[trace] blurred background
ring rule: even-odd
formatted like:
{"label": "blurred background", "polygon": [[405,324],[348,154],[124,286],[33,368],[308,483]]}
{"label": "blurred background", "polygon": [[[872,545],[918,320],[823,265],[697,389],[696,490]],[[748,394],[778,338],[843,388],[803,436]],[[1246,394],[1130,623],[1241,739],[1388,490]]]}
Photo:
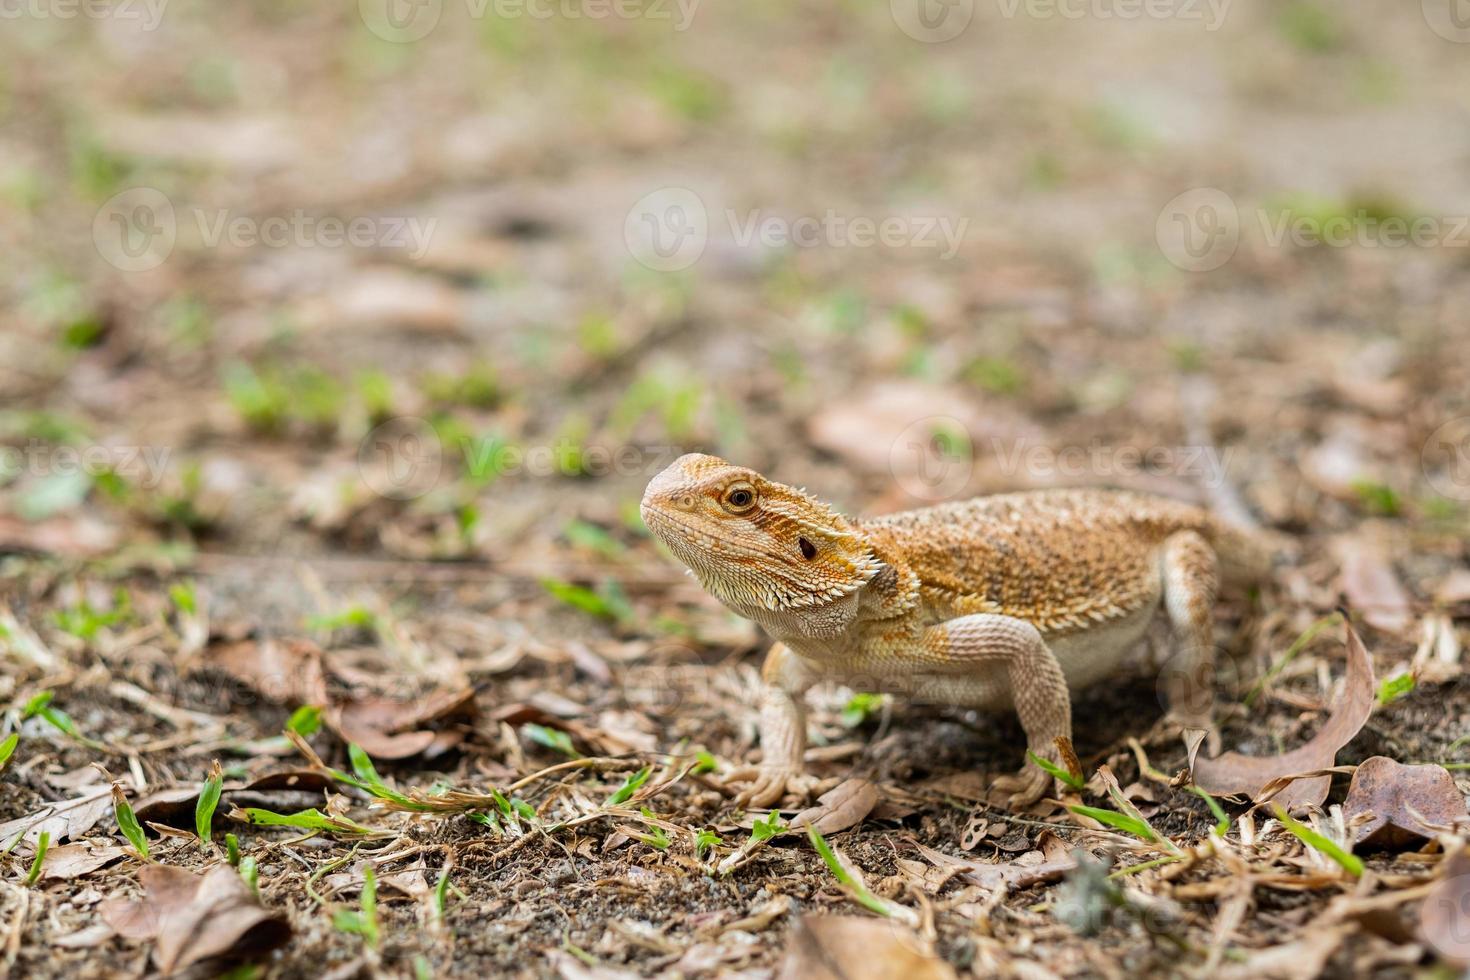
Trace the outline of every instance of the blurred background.
{"label": "blurred background", "polygon": [[[1280,525],[1341,525],[1364,511],[1461,521],[1470,487],[1451,446],[1420,457],[1434,431],[1466,413],[1470,45],[1452,4],[1082,0],[896,0],[886,5],[537,0],[362,0],[361,4],[29,1],[6,9],[0,82],[0,213],[5,249],[0,338],[1,544],[83,556],[178,546],[244,554],[352,553],[535,562],[636,542],[636,496],[673,450],[712,450],[861,509],[889,509],[919,498],[894,445],[934,429],[975,464],[942,493],[1063,481],[1197,483],[1178,460],[1106,472],[1095,453],[1187,444],[1180,390],[1205,377],[1218,389],[1213,425],[1252,504]],[[1035,447],[1086,449],[1080,471],[1061,474]]]}
{"label": "blurred background", "polygon": [[[328,657],[340,685],[374,682],[373,726],[341,716],[370,702],[333,696],[326,724],[382,761],[459,746],[457,784],[505,781],[576,751],[618,755],[705,746],[732,761],[752,754],[758,633],[705,597],[651,541],[636,515],[643,486],[682,451],[714,452],[865,514],[974,493],[1063,484],[1117,484],[1199,499],[1231,483],[1261,521],[1302,541],[1261,617],[1222,632],[1221,689],[1236,699],[1302,631],[1346,598],[1369,626],[1381,676],[1440,681],[1455,673],[1470,575],[1470,15],[1460,0],[829,0],[363,0],[359,1],[5,0],[0,18],[0,703],[58,690],[93,751],[28,722],[56,755],[17,767],[6,819],[65,795],[54,774],[90,771],[98,746],[129,746],[133,788],[197,785],[212,753],[264,746],[250,771],[291,751],[277,738],[292,708],[322,703],[318,689],[254,701],[241,691],[297,670],[285,654]],[[861,746],[899,786],[937,778],[919,824],[931,842],[956,837],[955,777],[1014,767],[1015,729],[968,722],[876,727],[880,701],[849,691],[819,702],[814,736],[839,766]],[[485,932],[506,887],[562,861],[551,847],[498,870],[461,926],[483,977],[566,940],[554,887],[515,949]],[[1395,758],[1444,758],[1463,743],[1463,685],[1440,687],[1378,729]],[[1079,749],[1089,760],[1157,715],[1152,682],[1078,702]],[[1303,656],[1278,678],[1296,686],[1269,709],[1279,738],[1330,697],[1328,660]],[[299,891],[291,969],[315,975],[331,942]],[[725,798],[681,786],[688,825],[715,822]],[[719,905],[687,877],[659,879],[685,909]],[[42,970],[51,920],[33,911],[23,955]],[[580,915],[616,919],[620,903],[577,891]],[[438,761],[396,773],[401,785],[436,785]],[[423,690],[449,691],[452,711],[414,706]],[[882,832],[855,853],[888,862]],[[393,942],[420,943],[407,911]],[[201,663],[240,688],[197,682]],[[592,949],[602,926],[572,937]]]}
{"label": "blurred background", "polygon": [[1401,551],[1417,533],[1453,557],[1470,497],[1469,245],[1470,241],[1470,35],[1449,4],[1089,0],[894,0],[888,5],[535,0],[364,0],[356,4],[30,1],[6,9],[0,82],[0,213],[7,259],[0,274],[0,548],[218,575],[220,602],[243,589],[255,628],[298,629],[313,602],[281,559],[490,560],[498,583],[554,577],[621,598],[619,582],[674,577],[640,528],[635,505],[645,481],[683,450],[713,451],[868,513],[973,492],[1070,482],[1134,485],[1189,496],[1230,476],[1263,519],[1297,533],[1331,535],[1382,518]]}

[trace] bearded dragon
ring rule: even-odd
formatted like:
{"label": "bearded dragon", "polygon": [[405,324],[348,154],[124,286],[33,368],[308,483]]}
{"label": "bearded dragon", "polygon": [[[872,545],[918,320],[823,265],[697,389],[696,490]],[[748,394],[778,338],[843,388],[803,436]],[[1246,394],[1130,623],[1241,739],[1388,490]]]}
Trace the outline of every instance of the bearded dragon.
{"label": "bearded dragon", "polygon": [[[1166,498],[1101,489],[1059,489],[995,495],[862,520],[846,517],[811,495],[714,456],[687,453],[650,481],[639,508],[648,528],[717,600],[763,627],[775,640],[763,664],[760,712],[763,763],[738,768],[727,776],[742,805],[771,806],[788,793],[804,797],[817,782],[802,771],[806,736],[802,697],[816,681],[838,680],[858,690],[894,692],[935,702],[989,710],[1015,709],[1033,753],[1055,763],[1058,738],[1072,737],[1070,692],[1109,676],[1163,613],[1181,646],[1162,683],[1172,716],[1188,727],[1208,727],[1213,650],[1213,611],[1220,579],[1256,579],[1269,568],[1272,553],[1260,538],[1198,507]],[[1035,765],[995,781],[1013,808],[1028,805],[1052,789],[1053,777]]]}

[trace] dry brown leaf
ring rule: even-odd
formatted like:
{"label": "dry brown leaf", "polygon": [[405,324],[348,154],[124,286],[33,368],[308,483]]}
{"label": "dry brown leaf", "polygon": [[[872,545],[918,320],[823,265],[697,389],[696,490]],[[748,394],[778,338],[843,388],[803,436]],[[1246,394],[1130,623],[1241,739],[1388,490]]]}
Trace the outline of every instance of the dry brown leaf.
{"label": "dry brown leaf", "polygon": [[1436,604],[1446,606],[1470,602],[1470,569],[1464,568],[1455,568],[1437,586],[1434,593]]}
{"label": "dry brown leaf", "polygon": [[1447,961],[1461,967],[1470,966],[1470,930],[1464,910],[1470,906],[1470,852],[1463,848],[1445,859],[1441,867],[1440,876],[1424,899],[1419,914],[1419,931],[1424,940]]}
{"label": "dry brown leaf", "polygon": [[1337,540],[1334,549],[1341,563],[1340,586],[1351,607],[1362,612],[1364,621],[1375,628],[1387,632],[1398,633],[1407,629],[1413,621],[1412,599],[1401,583],[1387,555],[1379,545],[1360,537],[1348,537]]}
{"label": "dry brown leaf", "polygon": [[71,844],[48,849],[41,873],[43,879],[69,880],[99,869],[122,857],[126,852],[123,847],[109,845]]}
{"label": "dry brown leaf", "polygon": [[409,700],[367,696],[329,707],[323,720],[346,741],[358,744],[371,756],[386,759],[400,759],[419,754],[439,755],[463,741],[464,733],[456,730],[430,730],[422,726],[456,720],[473,720],[477,710],[473,690],[467,688],[457,691],[436,691],[422,698]]}
{"label": "dry brown leaf", "polygon": [[146,900],[110,899],[101,905],[102,918],[121,935],[129,939],[146,940],[155,938],[160,932],[163,915],[187,904],[198,887],[199,877],[183,869],[166,865],[148,865],[139,872],[138,879],[145,889]]}
{"label": "dry brown leaf", "polygon": [[909,980],[953,980],[955,973],[949,965],[934,955],[920,936],[906,927],[885,919],[836,916],[804,915],[794,927],[777,980],[887,980],[898,976]]}
{"label": "dry brown leaf", "polygon": [[122,935],[135,939],[156,938],[152,962],[165,976],[205,961],[224,963],[247,959],[278,947],[289,939],[291,929],[285,918],[265,910],[235,870],[227,865],[217,866],[201,877],[181,869],[162,865],[148,865],[137,876],[146,891],[144,900],[113,900],[103,904],[102,917]]}
{"label": "dry brown leaf", "polygon": [[1028,887],[1032,885],[1060,879],[1065,872],[1077,866],[1073,856],[1052,857],[1039,863],[1030,860],[1025,864],[1017,862],[990,863],[976,859],[969,860],[957,858],[921,844],[914,842],[921,855],[938,867],[948,868],[961,873],[965,880],[991,890],[1005,886]]}
{"label": "dry brown leaf", "polygon": [[36,522],[29,522],[6,513],[0,513],[0,553],[16,551],[49,554],[69,558],[88,558],[100,556],[115,549],[119,536],[116,528],[80,513],[71,513],[59,515]]}
{"label": "dry brown leaf", "polygon": [[260,642],[244,640],[212,645],[205,650],[204,663],[219,668],[241,683],[274,702],[297,704],[325,704],[326,690],[320,650],[313,644],[306,641]]}
{"label": "dry brown leaf", "polygon": [[878,788],[866,779],[855,777],[846,780],[818,798],[817,805],[800,812],[791,820],[790,827],[795,829],[812,823],[821,834],[832,834],[848,829],[860,823],[876,807],[879,797]]}
{"label": "dry brown leaf", "polygon": [[312,704],[325,706],[323,720],[342,740],[360,745],[370,756],[385,759],[401,759],[420,754],[439,755],[463,741],[465,733],[453,729],[429,730],[428,725],[455,720],[473,720],[477,711],[473,688],[435,691],[414,699],[367,693],[335,699],[329,695],[328,677],[335,677],[355,689],[381,680],[379,675],[352,666],[339,657],[326,657],[315,644],[304,640],[260,643],[245,641],[215,645],[206,652],[205,662],[219,668],[272,701],[290,704]]}
{"label": "dry brown leaf", "polygon": [[1439,765],[1405,765],[1387,757],[1374,756],[1361,763],[1354,773],[1343,808],[1344,817],[1349,821],[1359,814],[1372,813],[1373,820],[1358,827],[1356,843],[1393,848],[1405,847],[1435,835],[1436,827],[1445,828],[1469,816],[1464,799],[1449,772]]}
{"label": "dry brown leaf", "polygon": [[[1258,801],[1263,798],[1265,788],[1275,781],[1334,766],[1336,753],[1359,732],[1373,710],[1375,691],[1372,661],[1357,632],[1348,623],[1346,645],[1347,669],[1343,692],[1325,723],[1306,744],[1279,756],[1255,757],[1229,751],[1216,758],[1196,758],[1199,742],[1191,746],[1189,764],[1195,784],[1214,795],[1245,794]],[[1319,804],[1325,800],[1330,787],[1330,775],[1293,779],[1273,797],[1283,806],[1305,803]]]}
{"label": "dry brown leaf", "polygon": [[49,833],[52,845],[76,838],[86,833],[106,815],[112,806],[110,785],[89,788],[73,799],[50,804],[35,812],[0,825],[0,847],[8,846],[18,835],[25,834],[17,848],[20,853],[31,853],[41,833]]}

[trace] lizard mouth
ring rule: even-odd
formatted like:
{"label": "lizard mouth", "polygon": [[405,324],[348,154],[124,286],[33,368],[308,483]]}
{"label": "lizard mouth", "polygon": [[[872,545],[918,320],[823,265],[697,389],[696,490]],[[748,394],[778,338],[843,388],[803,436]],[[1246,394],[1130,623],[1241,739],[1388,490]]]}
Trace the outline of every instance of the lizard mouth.
{"label": "lizard mouth", "polygon": [[729,537],[713,533],[707,529],[679,519],[657,505],[646,504],[640,509],[645,522],[656,534],[661,530],[672,529],[675,533],[671,535],[659,534],[667,541],[669,537],[677,537],[681,543],[698,548],[711,548],[717,544],[722,552],[732,557],[742,557],[762,559],[766,557],[758,550],[742,544]]}

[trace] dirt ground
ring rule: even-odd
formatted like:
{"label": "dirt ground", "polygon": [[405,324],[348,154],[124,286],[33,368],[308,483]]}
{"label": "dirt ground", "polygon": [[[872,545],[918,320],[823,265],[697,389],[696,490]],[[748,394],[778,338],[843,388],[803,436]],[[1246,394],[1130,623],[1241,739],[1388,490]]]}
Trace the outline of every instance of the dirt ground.
{"label": "dirt ground", "polygon": [[[31,1],[4,12],[0,65],[0,975],[465,976],[1457,976],[1469,958],[1463,825],[1446,815],[1414,840],[1359,842],[1353,767],[1375,757],[1443,767],[1439,804],[1464,812],[1470,705],[1461,652],[1470,632],[1470,42],[1448,2],[805,2],[364,0],[357,4]],[[1209,501],[1229,487],[1289,549],[1268,580],[1221,596],[1212,696],[1223,748],[1273,757],[1348,724],[1325,802],[1297,808],[1306,838],[1245,796],[1221,801],[1229,830],[1178,776],[1189,760],[1160,700],[1171,652],[1167,639],[1075,702],[1076,748],[1088,786],[1016,814],[988,798],[989,779],[1022,765],[1017,721],[826,687],[812,696],[810,765],[838,791],[819,811],[832,862],[805,833],[735,807],[721,774],[755,757],[760,632],[704,594],[642,528],[636,506],[647,480],[684,451],[714,452],[866,515],[972,494],[1058,485],[1114,485]],[[1353,676],[1341,608],[1363,639],[1374,677]],[[215,761],[218,807],[197,820]]]}

